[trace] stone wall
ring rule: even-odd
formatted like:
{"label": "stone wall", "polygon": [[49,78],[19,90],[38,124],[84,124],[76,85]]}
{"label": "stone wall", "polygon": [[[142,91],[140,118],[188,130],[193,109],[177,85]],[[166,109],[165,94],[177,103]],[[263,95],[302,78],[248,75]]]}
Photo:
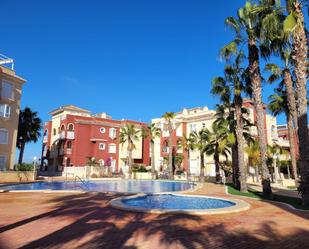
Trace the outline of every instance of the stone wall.
{"label": "stone wall", "polygon": [[32,171],[0,171],[0,183],[17,182],[28,182],[33,181],[33,176],[34,172]]}

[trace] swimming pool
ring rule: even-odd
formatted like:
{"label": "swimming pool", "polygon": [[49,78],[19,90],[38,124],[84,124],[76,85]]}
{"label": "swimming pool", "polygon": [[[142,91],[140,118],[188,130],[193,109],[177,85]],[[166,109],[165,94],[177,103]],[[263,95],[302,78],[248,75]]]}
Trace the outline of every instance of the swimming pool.
{"label": "swimming pool", "polygon": [[84,183],[76,181],[77,182],[71,181],[43,182],[39,182],[23,184],[10,185],[0,186],[0,190],[7,190],[11,191],[22,190],[82,190],[86,191],[107,192],[146,193],[152,193],[169,192],[190,190],[194,188],[195,184],[190,183],[186,182],[151,180],[99,180],[97,181],[85,181]]}
{"label": "swimming pool", "polygon": [[110,205],[115,208],[132,211],[140,212],[159,213],[179,213],[202,214],[213,214],[224,213],[237,212],[249,209],[251,205],[241,200],[220,198],[218,197],[212,197],[196,195],[172,194],[138,194],[138,195],[126,197],[121,197],[114,199],[110,202]]}

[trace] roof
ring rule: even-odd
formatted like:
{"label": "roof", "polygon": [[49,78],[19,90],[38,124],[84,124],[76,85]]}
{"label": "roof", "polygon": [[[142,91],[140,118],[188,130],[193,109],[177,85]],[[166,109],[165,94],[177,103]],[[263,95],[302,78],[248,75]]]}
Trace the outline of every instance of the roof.
{"label": "roof", "polygon": [[86,113],[90,114],[91,112],[88,110],[77,107],[73,105],[63,105],[65,106],[60,106],[60,107],[48,113],[51,115],[53,115],[63,111],[66,110],[74,111],[79,112]]}

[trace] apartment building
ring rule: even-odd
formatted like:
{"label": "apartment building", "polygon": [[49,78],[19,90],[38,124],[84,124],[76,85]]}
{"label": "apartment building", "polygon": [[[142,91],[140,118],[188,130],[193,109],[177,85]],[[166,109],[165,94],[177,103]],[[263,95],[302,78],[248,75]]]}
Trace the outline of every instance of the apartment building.
{"label": "apartment building", "polygon": [[[100,166],[110,166],[112,172],[118,172],[125,169],[127,155],[126,144],[119,144],[119,137],[120,129],[126,124],[134,124],[138,130],[148,125],[144,123],[127,120],[115,120],[110,116],[104,113],[92,115],[90,111],[71,105],[66,105],[58,108],[48,113],[52,116],[51,120],[45,123],[44,131],[42,155],[42,161],[41,170],[49,173],[62,172],[64,167],[81,166],[86,166],[90,158],[94,158]],[[140,136],[139,140],[135,142],[136,148],[133,152],[133,162],[137,163],[149,165],[150,160],[149,155],[149,139],[144,139]]]}
{"label": "apartment building", "polygon": [[7,170],[15,168],[14,167],[16,146],[18,123],[20,108],[20,104],[22,92],[22,86],[26,81],[15,73],[14,68],[14,60],[0,54],[0,170]]}
{"label": "apartment building", "polygon": [[[174,152],[175,153],[182,155],[183,159],[182,165],[186,171],[190,166],[190,173],[194,175],[199,175],[200,167],[200,155],[199,151],[195,150],[189,152],[189,158],[187,153],[177,146],[177,142],[184,136],[188,137],[191,132],[195,131],[197,132],[204,128],[211,129],[211,127],[216,118],[215,115],[217,111],[211,110],[206,107],[200,107],[189,109],[184,109],[180,112],[176,113],[176,116],[174,120],[174,126],[175,130],[172,137]],[[151,121],[163,130],[160,138],[155,139],[155,166],[157,170],[164,168],[166,163],[164,159],[168,157],[168,143],[169,133],[166,128],[166,121],[162,118],[156,118]],[[264,120],[268,144],[272,145],[278,139],[277,130],[276,118],[266,113],[266,105],[265,108]],[[253,124],[256,123],[256,115],[253,102],[249,99],[244,99],[243,105],[248,111],[248,118]],[[206,155],[204,159],[205,167],[205,174],[211,176],[215,176],[215,167],[213,158]],[[257,131],[256,127],[251,127],[250,133],[257,138]]]}

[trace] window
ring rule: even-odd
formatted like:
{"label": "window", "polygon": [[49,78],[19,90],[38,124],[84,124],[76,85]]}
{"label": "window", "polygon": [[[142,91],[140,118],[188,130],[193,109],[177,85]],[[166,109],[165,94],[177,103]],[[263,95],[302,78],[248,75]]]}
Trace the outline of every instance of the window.
{"label": "window", "polygon": [[61,125],[61,129],[59,130],[64,131],[65,131],[65,125]]}
{"label": "window", "polygon": [[2,171],[6,170],[7,158],[5,155],[0,155],[0,171]]}
{"label": "window", "polygon": [[109,137],[113,139],[116,138],[116,129],[114,128],[110,128],[109,131]]}
{"label": "window", "polygon": [[13,84],[12,84],[8,82],[4,81],[2,83],[1,95],[3,99],[9,99],[14,100],[14,88]]}
{"label": "window", "polygon": [[196,124],[190,124],[190,132],[195,132],[196,130]]}
{"label": "window", "polygon": [[57,133],[55,127],[53,130],[53,134],[55,137],[56,133]]}
{"label": "window", "polygon": [[69,123],[67,127],[69,131],[74,131],[74,126],[71,122],[70,125]]}
{"label": "window", "polygon": [[10,116],[11,109],[9,105],[5,104],[0,104],[0,117],[9,118]]}
{"label": "window", "polygon": [[106,132],[106,129],[103,127],[100,128],[100,133],[102,133],[102,134]]}
{"label": "window", "polygon": [[109,153],[116,153],[116,145],[114,144],[110,144],[109,147]]}
{"label": "window", "polygon": [[105,150],[105,143],[99,143],[99,150]]}
{"label": "window", "polygon": [[71,149],[72,147],[72,143],[73,142],[69,141],[67,143],[67,149]]}
{"label": "window", "polygon": [[101,159],[98,161],[99,165],[100,166],[104,166],[104,161],[105,160]]}
{"label": "window", "polygon": [[0,144],[7,144],[8,142],[8,130],[4,129],[0,129]]}
{"label": "window", "polygon": [[202,123],[202,128],[205,129],[206,128],[206,124],[204,123]]}

